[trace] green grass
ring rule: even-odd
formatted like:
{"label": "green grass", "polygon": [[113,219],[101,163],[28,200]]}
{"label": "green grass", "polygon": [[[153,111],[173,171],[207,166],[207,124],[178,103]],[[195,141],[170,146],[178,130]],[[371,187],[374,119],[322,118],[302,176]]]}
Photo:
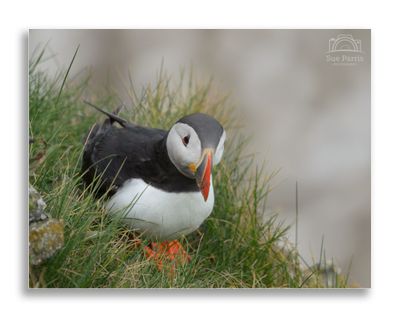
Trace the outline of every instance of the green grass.
{"label": "green grass", "polygon": [[[29,146],[30,168],[30,182],[43,196],[47,204],[47,212],[53,217],[63,219],[65,227],[65,246],[54,256],[42,265],[29,267],[29,287],[136,287],[215,288],[288,287],[324,287],[323,279],[318,270],[305,267],[294,247],[286,243],[286,228],[279,224],[274,216],[262,221],[260,216],[269,193],[270,175],[255,167],[251,155],[246,154],[246,139],[240,134],[233,109],[224,97],[220,98],[214,92],[211,82],[202,84],[183,74],[176,85],[161,71],[156,85],[145,87],[138,92],[128,79],[127,91],[132,102],[122,114],[125,118],[142,125],[167,129],[183,115],[199,111],[208,113],[216,117],[226,128],[228,137],[223,160],[213,173],[216,199],[213,213],[198,230],[181,241],[193,259],[189,264],[179,267],[172,276],[168,270],[158,271],[155,265],[144,257],[143,248],[134,244],[132,234],[119,223],[118,219],[107,216],[104,206],[105,199],[96,200],[92,194],[93,188],[83,188],[81,179],[80,165],[84,136],[94,123],[105,118],[83,103],[84,96],[96,104],[109,109],[115,109],[119,104],[118,97],[113,95],[95,96],[87,95],[89,78],[82,80],[69,80],[67,71],[62,72],[55,78],[50,78],[36,69],[43,57],[42,52],[31,58],[29,72],[29,134],[35,141]],[[336,287],[345,287],[345,278],[337,278]]]}

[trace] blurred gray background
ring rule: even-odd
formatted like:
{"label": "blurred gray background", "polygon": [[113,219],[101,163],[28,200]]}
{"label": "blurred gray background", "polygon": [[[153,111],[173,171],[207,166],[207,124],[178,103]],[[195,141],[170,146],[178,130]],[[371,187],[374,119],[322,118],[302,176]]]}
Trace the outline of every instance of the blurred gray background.
{"label": "blurred gray background", "polygon": [[[370,287],[371,253],[371,138],[371,99],[370,30],[31,30],[29,34],[29,54],[39,45],[48,42],[49,55],[54,54],[54,58],[41,65],[42,69],[53,75],[61,68],[67,67],[78,44],[80,49],[71,71],[71,76],[78,74],[82,69],[90,67],[93,77],[91,84],[96,89],[112,86],[117,90],[121,90],[121,75],[126,77],[126,70],[130,69],[138,88],[155,81],[162,62],[167,72],[178,77],[180,69],[193,67],[198,77],[206,78],[213,76],[220,89],[230,93],[231,99],[243,111],[243,123],[248,134],[253,134],[251,150],[257,153],[257,161],[266,161],[269,173],[280,168],[279,174],[272,179],[273,189],[269,196],[267,213],[278,213],[281,220],[290,226],[295,224],[295,182],[299,187],[299,216],[298,231],[299,251],[307,261],[318,260],[323,236],[327,259],[332,258],[345,274],[351,262],[350,280],[359,286]],[[350,34],[361,42],[363,61],[350,65],[334,65],[326,60],[330,40],[341,34]],[[294,243],[296,227],[292,226],[289,237]]]}

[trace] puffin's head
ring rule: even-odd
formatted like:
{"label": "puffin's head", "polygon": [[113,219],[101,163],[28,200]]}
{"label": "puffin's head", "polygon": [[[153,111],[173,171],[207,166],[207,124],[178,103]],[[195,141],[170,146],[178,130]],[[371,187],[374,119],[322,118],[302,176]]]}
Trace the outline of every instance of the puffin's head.
{"label": "puffin's head", "polygon": [[226,135],[225,131],[219,122],[210,116],[200,113],[195,113],[182,118],[173,125],[168,134],[166,143],[168,155],[171,161],[182,174],[189,178],[195,179],[203,196],[205,201],[207,200],[210,186],[212,167],[218,164],[222,157]]}

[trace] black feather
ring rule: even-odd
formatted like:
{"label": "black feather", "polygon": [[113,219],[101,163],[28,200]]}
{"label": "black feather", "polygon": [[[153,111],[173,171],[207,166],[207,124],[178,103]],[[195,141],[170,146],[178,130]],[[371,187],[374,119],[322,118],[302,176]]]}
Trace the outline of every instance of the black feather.
{"label": "black feather", "polygon": [[[84,149],[82,167],[84,181],[86,185],[92,184],[99,177],[100,184],[97,194],[102,195],[107,192],[111,196],[127,179],[138,178],[155,187],[170,192],[187,192],[200,191],[195,180],[186,177],[179,172],[169,159],[166,146],[167,131],[159,129],[143,127],[131,124],[115,115],[102,110],[94,106],[98,110],[110,117],[101,124],[94,125],[86,138]],[[117,129],[112,122],[118,122],[122,127]]]}

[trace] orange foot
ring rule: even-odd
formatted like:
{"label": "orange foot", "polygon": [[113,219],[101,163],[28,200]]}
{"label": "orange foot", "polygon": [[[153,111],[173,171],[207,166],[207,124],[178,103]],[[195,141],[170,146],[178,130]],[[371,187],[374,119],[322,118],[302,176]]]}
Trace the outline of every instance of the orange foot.
{"label": "orange foot", "polygon": [[190,255],[186,252],[182,245],[176,240],[171,241],[167,241],[159,243],[153,242],[144,248],[145,254],[148,259],[154,260],[157,266],[160,271],[164,268],[164,263],[170,263],[172,272],[174,271],[177,265],[182,265],[188,263],[191,259]]}

